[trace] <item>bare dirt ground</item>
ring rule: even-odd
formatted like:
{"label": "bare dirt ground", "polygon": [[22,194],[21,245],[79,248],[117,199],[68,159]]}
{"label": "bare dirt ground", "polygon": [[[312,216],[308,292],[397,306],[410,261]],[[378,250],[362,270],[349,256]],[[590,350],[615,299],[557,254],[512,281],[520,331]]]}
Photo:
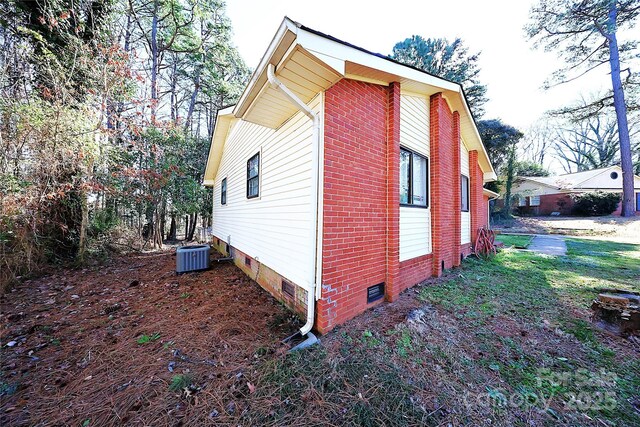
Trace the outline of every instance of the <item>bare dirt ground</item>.
{"label": "bare dirt ground", "polygon": [[516,217],[512,220],[502,221],[493,221],[492,226],[495,230],[505,233],[551,234],[560,234],[580,237],[599,238],[626,243],[640,243],[640,217],[626,218],[614,216],[605,216],[603,217]]}
{"label": "bare dirt ground", "polygon": [[21,283],[1,298],[0,334],[2,367],[0,374],[0,425],[13,426],[181,425],[185,419],[190,425],[225,424],[239,416],[243,410],[241,399],[252,392],[251,369],[265,358],[284,350],[279,341],[296,330],[297,319],[232,264],[214,265],[212,270],[181,275],[175,275],[175,257],[172,252],[124,256],[115,260],[110,265],[86,270],[60,270],[46,276]]}

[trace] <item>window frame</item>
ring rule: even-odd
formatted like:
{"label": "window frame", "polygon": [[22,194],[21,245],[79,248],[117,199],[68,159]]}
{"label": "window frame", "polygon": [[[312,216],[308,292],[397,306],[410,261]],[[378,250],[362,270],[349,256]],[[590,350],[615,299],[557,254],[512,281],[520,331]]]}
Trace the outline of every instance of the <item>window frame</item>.
{"label": "window frame", "polygon": [[[260,169],[261,152],[259,151],[247,160],[247,164],[246,193],[246,198],[249,199],[259,198],[260,194],[260,173],[261,167]],[[257,157],[258,162],[257,169],[257,174],[254,176],[250,176],[250,164],[252,160]],[[253,179],[257,181],[257,193],[254,195],[249,195],[250,183]]]}
{"label": "window frame", "polygon": [[[410,154],[409,159],[409,182],[407,203],[399,202],[400,206],[405,207],[428,209],[430,208],[430,158],[405,147],[401,146],[400,149],[400,155],[402,151],[404,151]],[[426,164],[426,205],[413,204],[413,162],[414,156],[424,159]],[[397,162],[401,162],[399,158]]]}
{"label": "window frame", "polygon": [[[528,201],[528,206],[532,207],[536,207],[540,206],[541,200],[539,195],[535,196],[529,196]],[[537,198],[537,202],[535,205],[533,199],[536,198]]]}
{"label": "window frame", "polygon": [[220,201],[221,205],[226,205],[227,203],[227,188],[228,184],[227,177],[226,177],[222,179],[221,184],[221,196]]}
{"label": "window frame", "polygon": [[[461,207],[460,205],[461,212],[469,212],[470,210],[470,179],[467,175],[461,174]],[[465,183],[466,181],[466,200],[463,201],[463,195],[464,195],[462,191],[464,181]],[[466,210],[465,207],[465,203],[463,202],[466,202]]]}

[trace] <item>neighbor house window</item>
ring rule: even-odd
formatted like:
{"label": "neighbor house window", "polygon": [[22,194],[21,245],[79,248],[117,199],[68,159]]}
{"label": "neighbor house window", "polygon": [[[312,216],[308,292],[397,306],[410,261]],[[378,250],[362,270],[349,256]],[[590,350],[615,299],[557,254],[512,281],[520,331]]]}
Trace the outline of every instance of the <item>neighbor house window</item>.
{"label": "neighbor house window", "polygon": [[461,211],[468,212],[469,210],[469,179],[466,175],[461,175]]}
{"label": "neighbor house window", "polygon": [[518,197],[518,205],[519,207],[523,207],[527,205],[526,202],[526,198],[524,197]]}
{"label": "neighbor house window", "polygon": [[226,204],[227,198],[227,178],[224,178],[221,183],[221,204],[224,205]]}
{"label": "neighbor house window", "polygon": [[247,198],[254,198],[259,196],[259,181],[260,159],[260,153],[257,153],[247,161]]}
{"label": "neighbor house window", "polygon": [[411,151],[401,148],[400,151],[400,204],[424,207],[428,207],[428,163],[426,158]]}
{"label": "neighbor house window", "polygon": [[540,204],[540,196],[538,195],[536,196],[530,196],[529,199],[529,206],[539,206]]}

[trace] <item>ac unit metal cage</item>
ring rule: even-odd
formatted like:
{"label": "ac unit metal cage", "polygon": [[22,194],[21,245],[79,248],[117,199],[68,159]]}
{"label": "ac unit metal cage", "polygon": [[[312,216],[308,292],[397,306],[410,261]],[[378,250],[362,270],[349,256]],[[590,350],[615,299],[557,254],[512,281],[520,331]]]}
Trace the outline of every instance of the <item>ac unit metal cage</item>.
{"label": "ac unit metal cage", "polygon": [[189,246],[183,246],[176,249],[176,272],[177,274],[194,271],[205,270],[210,268],[210,245],[191,245]]}

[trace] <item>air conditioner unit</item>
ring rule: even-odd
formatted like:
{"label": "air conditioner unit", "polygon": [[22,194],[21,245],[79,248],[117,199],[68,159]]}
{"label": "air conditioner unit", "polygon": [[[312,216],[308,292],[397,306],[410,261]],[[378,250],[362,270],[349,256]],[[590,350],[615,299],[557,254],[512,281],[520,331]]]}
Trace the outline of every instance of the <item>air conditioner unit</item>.
{"label": "air conditioner unit", "polygon": [[189,246],[183,246],[176,249],[176,274],[194,271],[205,270],[210,268],[210,245],[191,245]]}

